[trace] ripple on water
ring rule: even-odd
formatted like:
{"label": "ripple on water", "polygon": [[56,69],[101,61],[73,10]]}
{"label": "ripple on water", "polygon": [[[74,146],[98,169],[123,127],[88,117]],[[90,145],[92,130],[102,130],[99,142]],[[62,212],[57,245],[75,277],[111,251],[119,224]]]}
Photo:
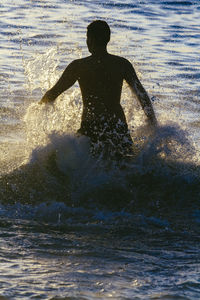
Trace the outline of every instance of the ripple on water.
{"label": "ripple on water", "polygon": [[[85,0],[69,1],[61,0],[56,2],[39,0],[29,1],[19,0],[0,5],[1,19],[1,74],[0,137],[1,165],[0,192],[1,198],[0,219],[0,299],[7,299],[90,299],[199,299],[199,228],[200,224],[199,203],[199,151],[193,151],[199,144],[199,0],[187,1],[130,1],[95,1]],[[88,156],[81,155],[81,145],[71,138],[66,145],[57,133],[53,138],[52,131],[65,133],[75,131],[79,124],[81,111],[80,93],[77,87],[57,100],[53,107],[41,109],[36,105],[30,108],[25,127],[24,115],[29,104],[38,101],[42,93],[55,82],[69,61],[88,54],[85,42],[86,25],[97,17],[108,21],[111,26],[112,36],[109,51],[126,57],[133,62],[138,75],[151,97],[160,123],[164,125],[174,122],[175,127],[164,126],[152,143],[147,139],[142,112],[136,106],[126,87],[123,91],[123,103],[135,142],[146,146],[142,151],[136,163],[124,166],[120,171],[112,170],[107,166],[105,172],[93,162],[88,165]],[[63,178],[52,158],[49,162],[46,155],[56,149],[59,166],[70,179]],[[64,154],[68,149],[68,155],[58,155],[58,145]],[[29,148],[24,141],[25,130]],[[80,173],[74,170],[78,164]],[[69,182],[73,186],[69,193]]]}

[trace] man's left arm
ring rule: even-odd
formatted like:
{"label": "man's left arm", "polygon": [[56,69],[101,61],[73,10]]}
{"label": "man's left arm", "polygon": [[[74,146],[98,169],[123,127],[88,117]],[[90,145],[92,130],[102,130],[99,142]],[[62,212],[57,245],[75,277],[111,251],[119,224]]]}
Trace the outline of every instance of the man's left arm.
{"label": "man's left arm", "polygon": [[127,61],[127,63],[125,71],[125,79],[129,85],[131,89],[137,97],[141,105],[144,112],[151,124],[152,125],[156,126],[157,125],[157,121],[152,104],[150,99],[146,91],[143,86],[139,80],[133,67],[131,63]]}
{"label": "man's left arm", "polygon": [[75,83],[78,78],[77,79],[76,64],[74,60],[73,62],[69,64],[63,73],[60,78],[57,82],[51,89],[47,91],[40,101],[39,103],[47,103],[52,102],[62,93],[69,88]]}

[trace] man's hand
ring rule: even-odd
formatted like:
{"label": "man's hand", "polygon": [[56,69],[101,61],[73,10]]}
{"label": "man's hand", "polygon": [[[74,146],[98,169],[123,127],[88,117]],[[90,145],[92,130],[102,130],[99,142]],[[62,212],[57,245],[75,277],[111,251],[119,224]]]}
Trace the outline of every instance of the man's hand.
{"label": "man's hand", "polygon": [[50,93],[48,92],[46,92],[46,93],[39,102],[39,104],[48,103],[52,103],[54,100],[54,98],[50,97]]}
{"label": "man's hand", "polygon": [[158,123],[156,118],[155,115],[152,117],[148,117],[146,121],[151,131],[152,130],[154,133],[154,129],[155,131],[158,126]]}
{"label": "man's hand", "polygon": [[44,95],[40,101],[39,100],[39,104],[48,103],[48,98]]}

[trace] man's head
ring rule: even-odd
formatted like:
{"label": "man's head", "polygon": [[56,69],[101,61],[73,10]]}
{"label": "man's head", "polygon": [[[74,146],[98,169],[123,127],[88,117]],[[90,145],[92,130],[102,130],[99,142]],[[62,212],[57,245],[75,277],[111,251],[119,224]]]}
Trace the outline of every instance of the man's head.
{"label": "man's head", "polygon": [[100,20],[96,20],[89,24],[87,28],[87,42],[89,50],[90,50],[91,47],[106,47],[108,43],[110,40],[110,28],[108,24],[104,21]]}

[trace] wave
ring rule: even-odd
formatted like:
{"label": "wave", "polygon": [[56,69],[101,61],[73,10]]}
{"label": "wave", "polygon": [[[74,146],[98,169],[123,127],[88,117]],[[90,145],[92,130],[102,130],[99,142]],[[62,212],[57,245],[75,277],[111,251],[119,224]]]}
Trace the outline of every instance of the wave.
{"label": "wave", "polygon": [[71,135],[52,133],[49,137],[49,141],[46,145],[36,147],[32,152],[28,162],[11,172],[1,177],[0,182],[0,197],[2,205],[13,205],[19,204],[35,206],[45,203],[49,205],[53,203],[63,203],[69,207],[75,207],[91,209],[108,209],[112,211],[125,211],[131,213],[135,211],[152,211],[160,213],[164,211],[191,209],[198,208],[199,194],[199,175],[200,169],[198,165],[189,161],[195,154],[184,132],[178,128],[168,125],[159,128],[147,138],[139,141],[136,146],[137,152],[135,156],[116,161],[111,158],[103,159],[101,155],[93,157],[90,152],[89,140],[85,137],[78,137]]}

